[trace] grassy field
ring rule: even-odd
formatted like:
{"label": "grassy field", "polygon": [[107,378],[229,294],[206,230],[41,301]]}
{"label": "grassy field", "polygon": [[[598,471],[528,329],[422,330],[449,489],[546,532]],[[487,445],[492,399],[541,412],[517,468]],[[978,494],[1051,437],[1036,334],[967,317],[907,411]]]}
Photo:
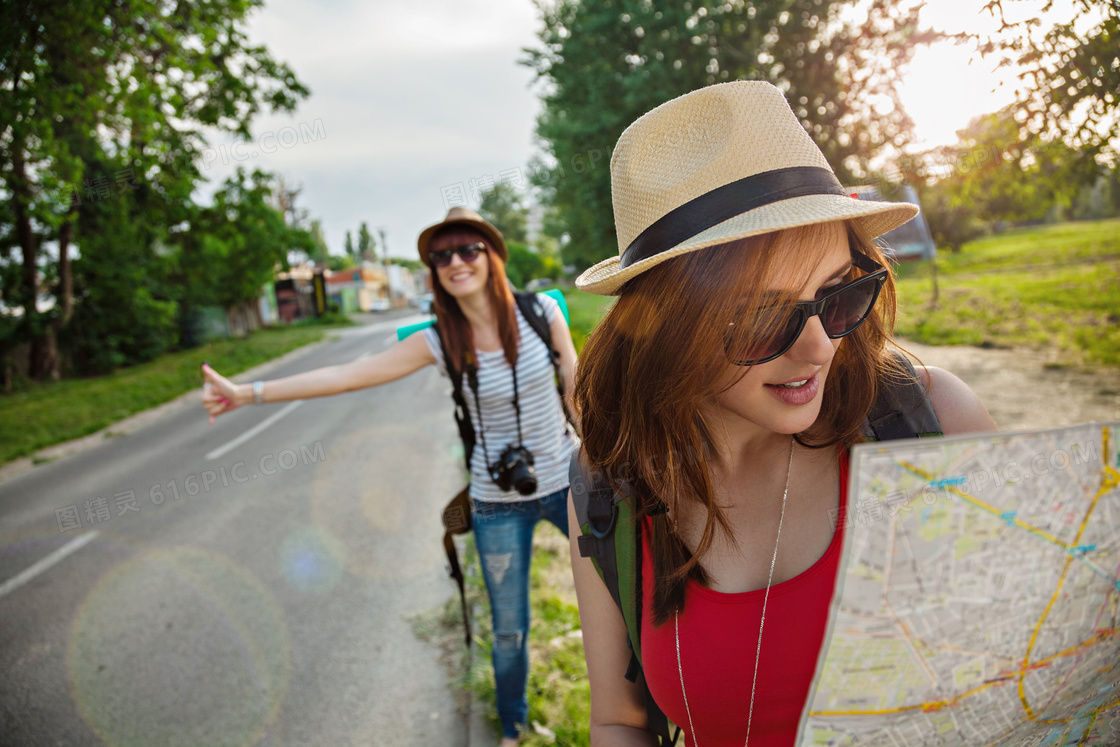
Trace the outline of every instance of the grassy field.
{"label": "grassy field", "polygon": [[602,296],[586,293],[572,288],[563,290],[569,309],[572,337],[577,353],[581,352],[591,331],[614,302],[616,298],[609,296]]}
{"label": "grassy field", "polygon": [[301,325],[259,331],[244,339],[219,341],[197,348],[163,356],[152,362],[123,369],[102,377],[42,383],[26,383],[13,393],[0,396],[0,422],[20,426],[0,428],[0,464],[32,453],[41,448],[93,433],[121,419],[171,400],[202,385],[200,366],[205,360],[221,373],[231,376],[322,338],[329,326]]}
{"label": "grassy field", "polygon": [[1020,229],[966,244],[959,254],[942,252],[937,260],[938,300],[933,304],[932,266],[927,262],[899,267],[900,314],[897,334],[927,344],[959,344],[986,347],[1030,346],[1056,348],[1067,353],[1070,365],[1086,361],[1120,366],[1120,219]]}

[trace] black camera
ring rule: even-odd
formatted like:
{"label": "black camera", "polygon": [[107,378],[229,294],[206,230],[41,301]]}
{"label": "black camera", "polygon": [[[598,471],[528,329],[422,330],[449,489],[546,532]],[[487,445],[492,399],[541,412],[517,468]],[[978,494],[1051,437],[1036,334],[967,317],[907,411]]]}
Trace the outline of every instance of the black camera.
{"label": "black camera", "polygon": [[522,495],[530,495],[537,490],[537,481],[534,466],[534,458],[530,451],[523,446],[515,446],[511,444],[502,452],[497,461],[488,467],[489,473],[494,481],[502,491],[508,491],[514,489]]}

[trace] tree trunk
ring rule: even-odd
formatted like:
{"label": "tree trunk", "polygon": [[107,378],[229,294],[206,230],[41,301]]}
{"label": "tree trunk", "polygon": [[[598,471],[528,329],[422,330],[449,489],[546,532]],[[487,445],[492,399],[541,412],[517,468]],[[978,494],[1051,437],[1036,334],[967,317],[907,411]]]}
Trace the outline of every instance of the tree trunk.
{"label": "tree trunk", "polygon": [[59,258],[58,262],[59,282],[57,297],[61,311],[60,315],[53,320],[45,337],[42,356],[43,374],[56,381],[61,380],[61,358],[57,343],[59,334],[69,321],[73,312],[73,282],[68,250],[73,237],[75,216],[75,211],[73,207],[59,231]]}
{"label": "tree trunk", "polygon": [[36,378],[43,379],[49,378],[55,381],[60,380],[60,360],[58,351],[55,325],[53,322],[43,333],[32,339],[31,366],[33,374],[37,373]]}
{"label": "tree trunk", "polygon": [[23,141],[13,142],[13,175],[10,183],[12,190],[12,206],[17,237],[22,253],[23,260],[21,281],[22,301],[25,322],[28,326],[31,346],[29,365],[29,376],[33,379],[39,379],[51,374],[51,366],[57,366],[57,351],[52,330],[35,331],[39,315],[37,310],[38,280],[37,258],[38,252],[37,239],[32,228],[29,208],[31,197],[23,150]]}
{"label": "tree trunk", "polygon": [[70,213],[60,229],[59,236],[59,262],[58,266],[59,280],[59,300],[61,309],[60,326],[65,326],[70,320],[73,310],[73,282],[68,249],[73,237],[74,229],[74,224],[77,218],[75,208],[71,208]]}

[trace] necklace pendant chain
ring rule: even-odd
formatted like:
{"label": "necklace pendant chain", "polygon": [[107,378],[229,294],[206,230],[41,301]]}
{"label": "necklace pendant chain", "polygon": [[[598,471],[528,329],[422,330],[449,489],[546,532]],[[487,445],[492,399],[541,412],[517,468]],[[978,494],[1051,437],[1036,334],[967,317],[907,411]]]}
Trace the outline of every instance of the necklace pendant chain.
{"label": "necklace pendant chain", "polygon": [[[761,648],[761,643],[769,592],[772,582],[786,505],[794,451],[795,439],[791,438],[789,457],[778,528],[767,583],[765,589],[756,650],[756,658],[752,680],[751,695],[748,716],[747,732],[744,747],[749,747],[749,735],[752,721]],[[674,612],[674,627],[677,662],[682,694],[692,740],[693,747],[699,747],[698,741],[692,720],[684,683],[680,646],[679,627],[679,614]]]}

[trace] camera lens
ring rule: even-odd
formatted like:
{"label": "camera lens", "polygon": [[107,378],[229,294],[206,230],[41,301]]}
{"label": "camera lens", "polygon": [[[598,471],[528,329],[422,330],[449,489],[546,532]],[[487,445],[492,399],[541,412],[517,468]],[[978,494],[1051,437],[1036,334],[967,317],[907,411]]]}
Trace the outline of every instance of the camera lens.
{"label": "camera lens", "polygon": [[537,481],[534,468],[531,463],[523,459],[519,459],[513,468],[512,473],[512,483],[521,495],[529,495],[535,492],[537,488]]}
{"label": "camera lens", "polygon": [[490,466],[489,471],[492,478],[499,488],[504,491],[508,491],[512,488],[522,495],[529,495],[536,491],[537,487],[533,456],[527,449],[522,446],[509,445],[503,452],[496,463]]}

